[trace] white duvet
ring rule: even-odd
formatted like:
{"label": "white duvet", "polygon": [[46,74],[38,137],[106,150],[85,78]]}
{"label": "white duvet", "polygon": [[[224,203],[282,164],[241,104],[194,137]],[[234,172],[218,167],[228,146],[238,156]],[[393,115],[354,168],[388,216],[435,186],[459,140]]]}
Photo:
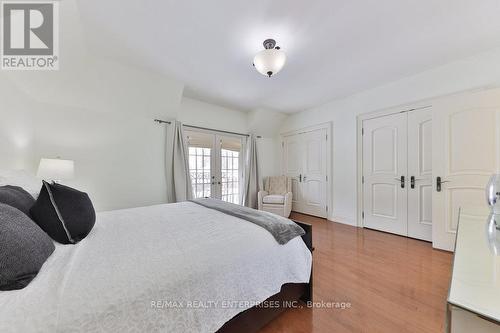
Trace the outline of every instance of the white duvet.
{"label": "white duvet", "polygon": [[77,245],[58,245],[35,279],[24,290],[0,291],[0,332],[213,332],[237,314],[278,292],[283,284],[308,282],[311,268],[311,255],[301,238],[297,237],[284,245],[279,245],[268,231],[249,222],[189,202],[106,212],[98,214],[96,225],[89,236]]}

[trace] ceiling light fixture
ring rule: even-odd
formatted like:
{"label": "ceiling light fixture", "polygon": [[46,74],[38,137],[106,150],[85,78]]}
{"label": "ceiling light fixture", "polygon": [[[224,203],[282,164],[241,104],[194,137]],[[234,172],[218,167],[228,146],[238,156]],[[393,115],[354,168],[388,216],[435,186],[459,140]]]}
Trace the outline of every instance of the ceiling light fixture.
{"label": "ceiling light fixture", "polygon": [[273,39],[266,39],[263,44],[265,49],[256,54],[253,61],[253,64],[257,71],[263,75],[270,77],[278,73],[284,66],[286,61],[286,57],[285,53],[281,50],[279,46],[276,46],[276,41]]}

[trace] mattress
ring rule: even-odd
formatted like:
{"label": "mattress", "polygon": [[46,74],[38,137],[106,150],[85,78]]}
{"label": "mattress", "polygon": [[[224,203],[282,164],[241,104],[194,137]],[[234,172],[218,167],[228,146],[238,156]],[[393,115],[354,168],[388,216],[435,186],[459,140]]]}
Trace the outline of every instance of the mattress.
{"label": "mattress", "polygon": [[226,322],[239,313],[261,302],[280,291],[281,286],[286,283],[308,283],[312,260],[310,252],[299,236],[280,246],[269,232],[254,224],[190,202],[185,202],[98,213],[95,227],[86,239],[76,245],[57,245],[55,251],[32,282],[22,290],[0,292],[0,332],[211,332],[215,332]]}

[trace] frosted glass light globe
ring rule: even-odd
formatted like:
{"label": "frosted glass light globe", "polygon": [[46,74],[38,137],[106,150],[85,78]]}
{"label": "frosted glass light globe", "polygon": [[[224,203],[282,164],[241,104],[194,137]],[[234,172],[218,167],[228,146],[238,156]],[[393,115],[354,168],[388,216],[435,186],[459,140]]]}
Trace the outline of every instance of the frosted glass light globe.
{"label": "frosted glass light globe", "polygon": [[253,63],[258,72],[263,75],[271,77],[280,71],[284,66],[286,62],[286,56],[284,52],[280,49],[272,48],[274,49],[265,49],[261,51],[255,55]]}

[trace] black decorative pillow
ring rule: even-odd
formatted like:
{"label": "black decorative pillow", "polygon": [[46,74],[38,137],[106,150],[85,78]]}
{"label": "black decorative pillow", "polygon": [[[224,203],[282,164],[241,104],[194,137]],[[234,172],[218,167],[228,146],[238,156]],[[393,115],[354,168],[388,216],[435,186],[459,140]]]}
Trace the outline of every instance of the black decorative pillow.
{"label": "black decorative pillow", "polygon": [[21,289],[28,285],[36,276],[44,263],[54,250],[54,244],[50,237],[37,226],[28,216],[12,206],[0,203],[0,290],[12,290]]}
{"label": "black decorative pillow", "polygon": [[0,187],[0,203],[6,204],[18,209],[25,214],[29,216],[29,211],[35,202],[34,198],[26,191],[20,187],[16,186],[7,185]]}
{"label": "black decorative pillow", "polygon": [[75,189],[55,183],[50,184],[44,181],[40,194],[36,202],[30,211],[32,218],[51,238],[62,244],[75,244],[86,237],[90,232],[94,226],[96,217],[94,208],[88,195]]}

